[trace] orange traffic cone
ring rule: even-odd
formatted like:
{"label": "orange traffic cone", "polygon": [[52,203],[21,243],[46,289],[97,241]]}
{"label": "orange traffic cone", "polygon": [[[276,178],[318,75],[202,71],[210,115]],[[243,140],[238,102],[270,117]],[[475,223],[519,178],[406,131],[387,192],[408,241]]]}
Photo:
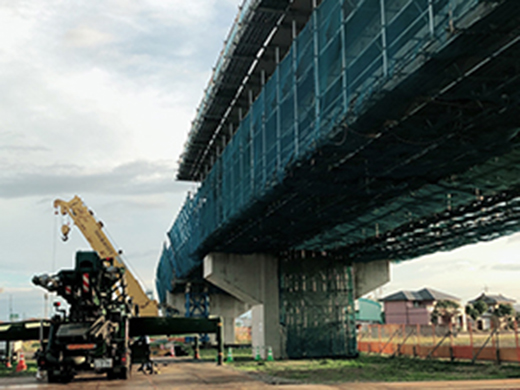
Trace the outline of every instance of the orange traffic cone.
{"label": "orange traffic cone", "polygon": [[9,369],[13,367],[12,366],[9,356],[6,361],[5,367]]}
{"label": "orange traffic cone", "polygon": [[25,361],[24,354],[23,352],[20,352],[20,354],[17,366],[16,367],[16,372],[24,371],[27,370],[27,366]]}

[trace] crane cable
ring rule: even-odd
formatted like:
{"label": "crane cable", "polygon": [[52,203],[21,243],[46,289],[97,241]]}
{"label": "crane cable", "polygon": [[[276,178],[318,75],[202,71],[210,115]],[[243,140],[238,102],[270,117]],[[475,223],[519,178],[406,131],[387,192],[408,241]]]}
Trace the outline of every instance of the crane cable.
{"label": "crane cable", "polygon": [[53,245],[51,263],[52,261],[51,268],[52,273],[56,272],[55,271],[56,265],[56,261],[57,241],[57,220],[59,217],[59,213],[55,212],[54,224],[53,233]]}
{"label": "crane cable", "polygon": [[[144,288],[143,291],[147,296],[146,292],[148,289],[148,287],[145,283],[143,279],[137,272],[134,268],[130,266],[130,264],[127,260],[123,258],[123,252],[122,254],[121,252],[120,257],[123,262],[124,266],[129,269],[129,270],[134,276],[134,277],[138,283],[141,283]],[[103,228],[105,233],[109,239],[109,240],[115,248],[119,248],[119,247],[109,232],[106,226],[104,224]]]}

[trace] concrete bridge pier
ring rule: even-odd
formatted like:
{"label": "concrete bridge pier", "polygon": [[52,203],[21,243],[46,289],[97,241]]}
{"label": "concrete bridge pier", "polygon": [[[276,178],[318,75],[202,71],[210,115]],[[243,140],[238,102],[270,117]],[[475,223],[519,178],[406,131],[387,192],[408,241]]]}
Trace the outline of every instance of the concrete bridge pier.
{"label": "concrete bridge pier", "polygon": [[326,253],[306,252],[291,252],[277,257],[266,254],[251,254],[247,255],[216,253],[208,254],[204,260],[204,278],[239,300],[252,306],[252,342],[254,350],[259,347],[262,358],[266,358],[267,348],[271,347],[275,358],[330,357],[352,357],[357,355],[354,300],[389,281],[389,270],[388,261],[353,264],[337,257],[328,257]]}
{"label": "concrete bridge pier", "polygon": [[[228,294],[219,293],[217,294],[209,294],[209,307],[210,315],[213,315],[222,317],[223,321],[224,344],[235,344],[235,319],[252,308],[251,306],[243,302]],[[171,307],[175,308],[180,312],[177,314],[183,317],[186,316],[186,293],[173,293],[167,292],[166,299],[166,303]],[[214,335],[210,335],[210,340],[213,340]]]}
{"label": "concrete bridge pier", "polygon": [[228,294],[214,294],[210,296],[210,315],[222,316],[223,322],[224,344],[236,344],[235,325],[235,319],[252,308],[250,305]]}
{"label": "concrete bridge pier", "polygon": [[253,350],[259,347],[262,358],[266,358],[267,348],[271,347],[275,358],[282,357],[282,344],[279,308],[279,292],[278,259],[272,255],[264,254],[257,254],[245,255],[218,253],[211,253],[204,258],[204,278],[239,300],[252,306],[252,319],[253,323],[252,334],[252,342]]}

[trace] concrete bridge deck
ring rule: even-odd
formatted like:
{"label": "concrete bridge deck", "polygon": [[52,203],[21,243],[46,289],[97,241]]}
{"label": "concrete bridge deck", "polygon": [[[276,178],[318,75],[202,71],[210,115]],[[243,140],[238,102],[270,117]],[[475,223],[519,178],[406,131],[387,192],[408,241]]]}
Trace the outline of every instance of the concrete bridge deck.
{"label": "concrete bridge deck", "polygon": [[[239,18],[244,34],[237,33],[233,48],[246,47],[253,31],[262,29],[262,14],[271,33],[267,37],[286,37],[273,46],[269,38],[259,47],[261,40],[253,40],[259,60],[252,63],[243,80],[228,96],[240,96],[223,109],[224,96],[203,101],[180,164],[179,179],[202,181],[197,193],[190,194],[168,234],[170,245],[165,247],[158,266],[157,287],[163,302],[184,280],[203,277],[248,306],[262,306],[254,316],[253,345],[272,348],[277,356],[287,352],[289,356],[355,356],[354,299],[388,281],[388,260],[402,260],[520,231],[520,142],[520,2],[512,0],[324,0],[306,8],[276,8],[268,0],[249,3]],[[224,63],[233,64],[239,54],[231,49]],[[209,86],[212,92],[228,86],[229,82]],[[230,300],[226,310],[238,307]],[[222,117],[210,115],[224,109]],[[228,75],[225,66],[217,68]]]}
{"label": "concrete bridge deck", "polygon": [[[517,114],[520,82],[518,70],[520,5],[516,2],[370,0],[350,2],[326,0],[316,9],[271,77],[244,112],[240,126],[234,129],[226,148],[214,149],[213,163],[197,193],[189,196],[168,234],[173,249],[168,258],[180,279],[201,264],[204,255],[211,252],[248,253],[293,250],[342,250],[355,261],[368,261],[380,259],[405,259],[515,232],[517,216],[515,205],[506,205],[498,215],[493,207],[516,199],[519,180],[514,170],[520,160],[517,144],[520,118]],[[439,228],[439,221],[452,228],[448,221],[458,217],[457,234]],[[490,214],[497,215],[492,222],[485,216]],[[431,236],[441,237],[431,244]],[[475,229],[483,219],[486,225]]]}

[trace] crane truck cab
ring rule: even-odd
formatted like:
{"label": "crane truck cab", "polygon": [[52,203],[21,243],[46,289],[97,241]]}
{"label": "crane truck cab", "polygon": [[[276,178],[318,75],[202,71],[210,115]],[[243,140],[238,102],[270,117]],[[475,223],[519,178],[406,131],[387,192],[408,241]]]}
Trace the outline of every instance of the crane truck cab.
{"label": "crane truck cab", "polygon": [[48,383],[69,382],[78,372],[87,371],[98,373],[106,373],[109,378],[119,378],[126,379],[130,373],[131,365],[130,358],[129,319],[131,315],[131,301],[126,293],[122,280],[125,272],[124,268],[115,266],[112,261],[100,259],[96,252],[77,252],[75,268],[71,270],[62,270],[55,275],[39,275],[33,277],[33,283],[59,295],[69,303],[68,311],[60,307],[59,302],[55,303],[56,312],[51,320],[48,339],[42,342],[37,358],[38,368],[47,372]]}

